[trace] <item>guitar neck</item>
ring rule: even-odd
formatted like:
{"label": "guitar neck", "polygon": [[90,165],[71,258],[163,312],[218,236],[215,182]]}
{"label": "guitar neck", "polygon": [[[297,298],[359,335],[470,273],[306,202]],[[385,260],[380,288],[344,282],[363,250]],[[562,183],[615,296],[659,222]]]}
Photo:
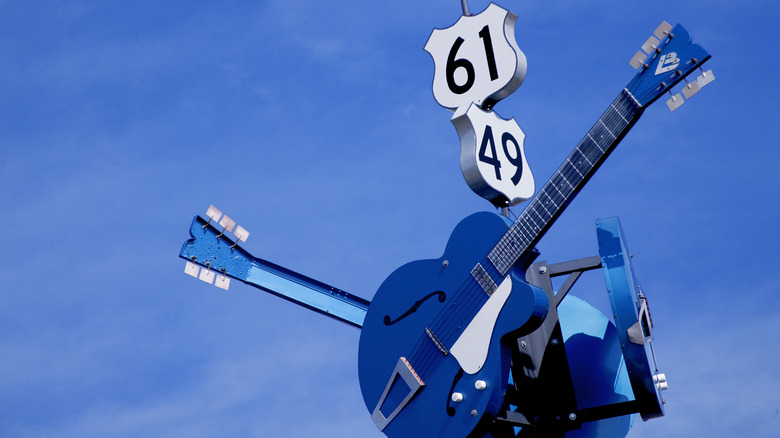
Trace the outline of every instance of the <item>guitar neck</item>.
{"label": "guitar neck", "polygon": [[552,176],[532,199],[519,217],[488,255],[488,258],[503,277],[524,253],[531,250],[570,203],[640,117],[644,109],[627,90],[623,90],[611,104]]}
{"label": "guitar neck", "polygon": [[191,224],[190,231],[192,238],[185,242],[179,256],[216,273],[230,277],[357,328],[361,328],[370,302],[354,295],[273,263],[253,256],[214,226],[211,222],[196,216]]}

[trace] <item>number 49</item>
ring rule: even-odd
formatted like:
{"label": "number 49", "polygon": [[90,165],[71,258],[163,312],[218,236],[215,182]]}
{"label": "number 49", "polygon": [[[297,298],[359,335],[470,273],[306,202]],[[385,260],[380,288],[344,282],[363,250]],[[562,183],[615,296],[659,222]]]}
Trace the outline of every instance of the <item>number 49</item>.
{"label": "number 49", "polygon": [[[481,144],[479,149],[478,156],[479,161],[494,167],[496,181],[502,181],[501,171],[502,163],[497,153],[492,127],[490,125],[486,125]],[[516,186],[522,178],[523,169],[522,156],[522,152],[519,144],[513,135],[508,132],[504,132],[501,136],[501,143],[503,148],[504,156],[516,169],[514,174],[511,178],[512,183]],[[510,152],[509,143],[514,151],[514,156]]]}

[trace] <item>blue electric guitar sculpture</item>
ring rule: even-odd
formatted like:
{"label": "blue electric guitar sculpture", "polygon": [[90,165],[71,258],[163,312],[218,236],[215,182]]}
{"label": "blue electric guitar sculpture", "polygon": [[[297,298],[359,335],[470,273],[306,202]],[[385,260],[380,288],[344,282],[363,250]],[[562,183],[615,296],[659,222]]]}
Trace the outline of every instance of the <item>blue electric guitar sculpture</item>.
{"label": "blue electric guitar sculpture", "polygon": [[[510,368],[510,347],[515,339],[536,329],[545,317],[549,304],[545,292],[524,282],[523,273],[535,256],[535,245],[636,122],[647,107],[709,59],[710,55],[698,45],[692,44],[690,35],[680,24],[673,28],[664,22],[644,46],[631,63],[641,70],[620,93],[514,223],[491,213],[479,213],[466,218],[456,227],[441,258],[413,262],[403,266],[388,277],[376,293],[363,322],[359,351],[359,379],[364,400],[376,425],[390,438],[421,437],[462,437],[483,435],[500,411],[504,402]],[[710,79],[706,72],[696,82],[687,84],[683,92],[688,98]],[[667,103],[672,111],[684,100],[678,94]]]}

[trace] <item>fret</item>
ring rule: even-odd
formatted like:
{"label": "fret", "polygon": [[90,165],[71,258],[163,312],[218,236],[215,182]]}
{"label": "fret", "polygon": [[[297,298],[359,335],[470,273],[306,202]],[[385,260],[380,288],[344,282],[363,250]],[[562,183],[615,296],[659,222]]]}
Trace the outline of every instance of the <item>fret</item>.
{"label": "fret", "polygon": [[548,214],[551,220],[561,209],[562,202],[565,202],[565,199],[558,199],[559,203],[554,199],[548,195],[547,196],[548,200],[543,203],[543,206]]}
{"label": "fret", "polygon": [[573,159],[573,161],[570,159],[569,161],[576,169],[579,174],[584,177],[588,172],[595,164],[595,161],[591,161],[584,153],[580,148],[576,148],[569,157]]}
{"label": "fret", "polygon": [[[570,188],[570,189],[574,189],[575,185],[572,184],[566,176],[567,175],[561,174],[560,169],[557,171],[557,175],[561,177],[567,184]],[[555,183],[556,188],[559,192],[560,193],[565,196],[562,191],[558,189],[558,185],[559,184]]]}
{"label": "fret", "polygon": [[621,118],[627,125],[629,122],[623,115],[615,106],[614,103],[610,105],[610,109],[611,107]]}
{"label": "fret", "polygon": [[[538,200],[535,204],[534,210],[536,211],[539,218],[545,221],[552,217],[553,213],[548,210],[544,205],[544,204],[539,201]],[[546,213],[547,217],[544,216],[543,213]],[[539,208],[537,207],[541,207],[541,209]],[[544,211],[541,210],[543,209]]]}
{"label": "fret", "polygon": [[588,166],[584,170],[584,172],[582,168],[578,169],[587,176],[593,168],[598,165],[599,162],[604,155],[600,148],[595,146],[586,140],[576,150],[586,159]]}
{"label": "fret", "polygon": [[[587,156],[594,165],[600,158],[604,156],[604,152],[611,143],[612,141],[606,138],[602,128],[598,127],[594,127],[578,145],[576,149],[580,151],[582,154]],[[604,146],[599,142],[603,140],[607,140]]]}
{"label": "fret", "polygon": [[488,254],[488,259],[503,277],[522,254],[531,249],[584,186],[597,169],[641,115],[643,109],[627,90],[623,90],[605,111],[547,182],[530,202],[520,216]]}
{"label": "fret", "polygon": [[[554,213],[552,212],[547,208],[543,202],[540,202],[540,203],[542,207],[546,212],[549,216],[550,217],[552,217]],[[540,196],[541,194],[543,192],[540,192]],[[548,197],[549,199],[549,196]]]}
{"label": "fret", "polygon": [[577,167],[575,166],[573,162],[571,162],[571,158],[567,158],[567,162],[571,165],[569,166],[574,169],[581,178],[584,178],[585,175],[581,173]]}
{"label": "fret", "polygon": [[[591,133],[594,138],[595,142],[599,145],[599,149],[604,150],[611,144],[616,137],[614,135],[608,128],[608,127],[601,122],[601,126],[595,126],[591,131]],[[602,142],[605,147],[602,147]],[[599,152],[600,155],[602,152]]]}
{"label": "fret", "polygon": [[603,119],[599,119],[599,121],[598,121],[607,131],[612,137],[614,139],[618,138],[615,135],[609,128],[602,120]]}
{"label": "fret", "polygon": [[[527,216],[528,220],[532,220],[531,214],[535,214],[539,219],[542,219],[542,223],[544,223],[544,218],[542,218],[538,211],[535,208],[531,210],[529,215]],[[532,230],[534,226],[535,227],[540,230],[540,227],[538,223],[534,220],[532,224]]]}
{"label": "fret", "polygon": [[[559,205],[551,195],[545,191],[540,191],[539,196],[543,196],[542,195],[546,196],[548,200],[547,203],[552,203],[556,210],[559,208]],[[554,187],[558,193],[562,193],[557,189],[558,188],[553,185],[553,189]],[[545,205],[545,209],[549,211]]]}
{"label": "fret", "polygon": [[[556,187],[555,188],[555,189],[558,193],[557,197],[558,196],[560,197],[561,203],[566,201],[567,196],[560,190]],[[546,197],[552,198],[552,195],[551,195],[546,191],[542,192],[539,192],[540,197],[542,193],[546,194],[548,196]]]}
{"label": "fret", "polygon": [[587,134],[587,138],[591,140],[599,149],[602,152],[604,152],[604,148],[601,147],[591,135],[590,132]]}
{"label": "fret", "polygon": [[[554,182],[552,185],[552,186],[555,190],[556,191],[562,195],[565,200],[568,195],[567,193],[562,193],[564,192],[560,189],[558,187],[559,184]],[[539,193],[547,193],[547,190],[544,190],[544,192],[540,191]],[[547,187],[545,186],[544,188],[546,189]]]}

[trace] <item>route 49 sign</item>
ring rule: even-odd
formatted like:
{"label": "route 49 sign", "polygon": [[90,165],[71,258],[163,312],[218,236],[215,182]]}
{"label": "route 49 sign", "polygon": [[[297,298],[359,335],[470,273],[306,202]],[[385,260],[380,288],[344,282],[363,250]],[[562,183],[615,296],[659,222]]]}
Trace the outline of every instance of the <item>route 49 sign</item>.
{"label": "route 49 sign", "polygon": [[528,199],[533,195],[535,188],[534,180],[526,160],[523,146],[525,135],[514,119],[504,120],[492,111],[484,111],[472,103],[464,112],[462,108],[454,114],[452,121],[459,135],[461,143],[460,163],[462,172],[469,186],[474,192],[490,201],[498,207],[512,206]]}
{"label": "route 49 sign", "polygon": [[433,84],[433,96],[440,105],[453,111],[460,107],[467,106],[473,102],[488,109],[494,104],[514,92],[522,83],[525,77],[527,64],[525,56],[516,43],[514,35],[514,27],[518,16],[494,4],[490,4],[483,12],[475,16],[463,16],[451,27],[444,29],[434,29],[424,49],[433,57],[435,65]]}

